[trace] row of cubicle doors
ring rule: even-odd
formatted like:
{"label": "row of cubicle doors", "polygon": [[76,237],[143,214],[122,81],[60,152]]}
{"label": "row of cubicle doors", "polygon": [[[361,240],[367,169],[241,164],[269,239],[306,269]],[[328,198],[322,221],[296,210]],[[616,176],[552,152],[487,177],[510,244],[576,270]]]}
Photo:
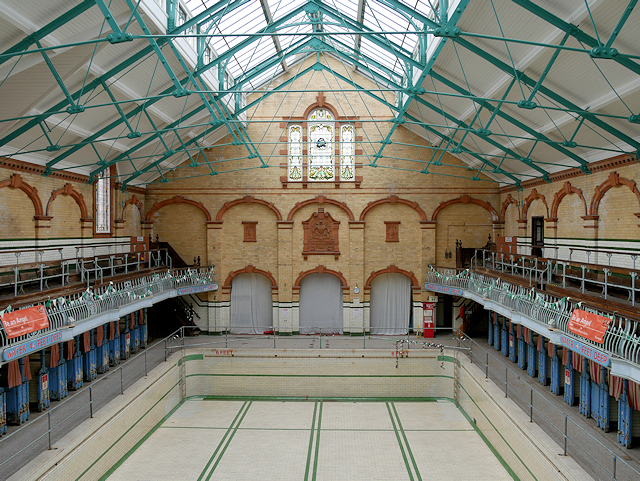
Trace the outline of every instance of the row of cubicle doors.
{"label": "row of cubicle doors", "polygon": [[[343,293],[340,279],[332,274],[324,273],[317,273],[306,276],[300,283],[299,328],[301,334],[321,333],[326,334],[343,332]],[[390,273],[377,276],[371,283],[370,321],[370,334],[389,335],[405,335],[412,326],[412,299],[410,278],[402,274]],[[271,284],[267,277],[257,273],[246,273],[237,276],[232,280],[230,315],[232,333],[242,333],[258,334],[273,330],[273,309]],[[362,309],[356,315],[363,316]]]}

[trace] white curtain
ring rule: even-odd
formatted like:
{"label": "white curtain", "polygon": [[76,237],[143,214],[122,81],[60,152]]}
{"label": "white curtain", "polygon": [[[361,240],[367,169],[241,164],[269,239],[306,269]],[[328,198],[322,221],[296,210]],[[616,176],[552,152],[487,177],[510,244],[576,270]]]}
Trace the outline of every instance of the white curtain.
{"label": "white curtain", "polygon": [[324,273],[320,274],[310,274],[301,281],[300,298],[300,333],[319,333],[321,328],[321,333],[342,333],[343,327],[343,299],[341,283],[338,278],[330,274]]}
{"label": "white curtain", "polygon": [[409,277],[398,273],[390,273],[377,276],[371,284],[370,322],[371,334],[393,335],[404,334],[408,333],[411,307],[411,281]]}
{"label": "white curtain", "polygon": [[272,302],[271,283],[265,275],[254,273],[244,273],[233,278],[232,283],[230,308],[231,326],[231,332],[237,334],[262,334],[266,330],[272,330],[273,307]]}

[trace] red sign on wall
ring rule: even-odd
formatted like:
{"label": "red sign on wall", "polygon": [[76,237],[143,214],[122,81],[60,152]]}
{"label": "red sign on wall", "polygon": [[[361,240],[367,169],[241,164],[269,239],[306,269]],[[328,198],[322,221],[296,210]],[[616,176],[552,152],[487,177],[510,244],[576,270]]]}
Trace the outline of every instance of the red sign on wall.
{"label": "red sign on wall", "polygon": [[41,305],[6,313],[1,317],[2,323],[9,339],[17,337],[42,329],[49,327],[49,321],[44,306]]}
{"label": "red sign on wall", "polygon": [[592,313],[587,312],[579,309],[575,309],[569,321],[568,328],[570,331],[583,337],[598,343],[603,343],[603,336],[611,321],[609,318]]}

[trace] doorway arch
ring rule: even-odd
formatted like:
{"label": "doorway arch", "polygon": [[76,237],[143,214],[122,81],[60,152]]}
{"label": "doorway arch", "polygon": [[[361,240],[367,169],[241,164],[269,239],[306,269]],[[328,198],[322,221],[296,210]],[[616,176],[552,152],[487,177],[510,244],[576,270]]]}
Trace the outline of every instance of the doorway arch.
{"label": "doorway arch", "polygon": [[304,277],[300,282],[299,327],[301,334],[322,333],[343,333],[343,304],[342,281],[336,276],[329,273],[312,273]]}
{"label": "doorway arch", "polygon": [[230,319],[230,329],[233,334],[262,334],[266,331],[273,330],[273,308],[271,282],[268,277],[262,274],[253,272],[254,273],[244,273],[234,276],[231,282]]}
{"label": "doorway arch", "polygon": [[408,332],[411,318],[412,306],[412,279],[406,275],[401,273],[385,273],[376,276],[371,282],[370,321],[370,334],[393,335],[402,335]]}

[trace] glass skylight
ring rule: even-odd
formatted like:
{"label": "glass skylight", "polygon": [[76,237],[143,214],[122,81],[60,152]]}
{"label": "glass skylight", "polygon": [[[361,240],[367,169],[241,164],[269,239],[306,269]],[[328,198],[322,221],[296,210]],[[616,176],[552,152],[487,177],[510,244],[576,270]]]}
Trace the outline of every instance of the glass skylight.
{"label": "glass skylight", "polygon": [[[214,23],[209,22],[201,31],[208,29],[208,33],[221,36],[210,37],[208,44],[215,50],[213,57],[222,55],[229,50],[242,45],[224,66],[235,80],[242,81],[244,89],[255,89],[283,71],[282,63],[268,65],[263,71],[260,67],[276,57],[288,54],[312,37],[312,24],[308,14],[302,8],[308,3],[304,0],[250,0],[241,6],[225,14]],[[383,0],[349,0],[325,0],[316,4],[326,6],[327,12],[323,14],[318,33],[325,42],[344,53],[343,62],[350,63],[353,56],[360,52],[359,69],[368,74],[375,73],[399,83],[405,72],[405,62],[396,56],[395,51],[411,57],[418,40],[414,32],[423,28],[422,22]],[[401,4],[427,17],[436,19],[438,0],[396,0]],[[215,0],[185,0],[184,5],[195,15],[216,4]],[[280,22],[273,35],[249,36],[262,31],[272,22]],[[360,25],[366,30],[374,32],[378,41],[374,41],[367,35],[362,36]],[[285,66],[295,62],[295,57],[289,56],[284,62]],[[298,13],[288,18],[286,17],[299,8]]]}

